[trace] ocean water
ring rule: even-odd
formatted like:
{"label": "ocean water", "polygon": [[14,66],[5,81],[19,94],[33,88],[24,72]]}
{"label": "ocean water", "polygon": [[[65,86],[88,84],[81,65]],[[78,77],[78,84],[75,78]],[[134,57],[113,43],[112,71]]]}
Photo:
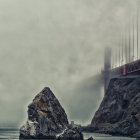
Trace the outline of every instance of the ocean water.
{"label": "ocean water", "polygon": [[[121,137],[117,137],[109,135],[102,134],[90,133],[84,133],[84,138],[86,139],[90,137],[91,135],[94,139],[95,137],[95,140],[137,140],[135,138]],[[10,129],[6,130],[8,129],[1,129],[0,132],[0,140],[18,140],[19,138],[18,139],[19,135],[19,131],[14,129],[15,130]]]}
{"label": "ocean water", "polygon": [[84,133],[84,139],[86,139],[92,136],[95,140],[137,140],[135,138],[123,137],[113,136],[104,134],[92,133]]}

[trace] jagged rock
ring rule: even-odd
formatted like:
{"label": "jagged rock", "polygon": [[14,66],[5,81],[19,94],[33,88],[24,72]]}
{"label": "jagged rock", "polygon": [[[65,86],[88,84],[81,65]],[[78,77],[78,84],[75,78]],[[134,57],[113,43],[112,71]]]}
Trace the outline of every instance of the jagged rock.
{"label": "jagged rock", "polygon": [[69,128],[64,131],[57,139],[58,140],[84,140],[83,135],[80,130],[76,127],[74,128]]}
{"label": "jagged rock", "polygon": [[66,129],[68,125],[68,121],[67,116],[64,110],[60,104],[58,100],[54,95],[51,90],[47,87],[45,87],[33,100],[33,101],[28,107],[28,119],[25,125],[23,125],[20,129],[20,138],[30,138],[34,139],[41,138],[55,138],[56,135],[60,133],[65,129]]}
{"label": "jagged rock", "polygon": [[91,125],[90,129],[92,132],[107,133],[115,135],[121,135],[135,137],[139,138],[140,136],[140,78],[116,78],[111,80],[107,91],[102,102],[93,119],[91,123]]}
{"label": "jagged rock", "polygon": [[96,140],[92,137],[91,137],[86,140]]}
{"label": "jagged rock", "polygon": [[136,133],[132,136],[138,138],[139,138],[139,140],[140,140],[140,135],[140,131]]}

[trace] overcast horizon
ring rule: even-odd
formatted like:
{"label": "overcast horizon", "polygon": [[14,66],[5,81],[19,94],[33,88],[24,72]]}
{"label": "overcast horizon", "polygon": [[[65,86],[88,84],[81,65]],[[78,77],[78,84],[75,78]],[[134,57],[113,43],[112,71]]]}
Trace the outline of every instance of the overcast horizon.
{"label": "overcast horizon", "polygon": [[135,19],[138,5],[140,5],[140,1],[136,0],[77,0],[78,1],[72,0],[68,1],[64,0],[41,0],[43,1],[35,0],[0,0],[0,81],[0,123],[8,123],[12,122],[19,126],[27,119],[27,107],[37,93],[38,93],[46,86],[50,88],[58,99],[68,115],[69,121],[73,120],[77,123],[80,123],[85,125],[90,123],[93,116],[103,97],[103,84],[101,80],[101,70],[103,69],[104,53],[104,47],[112,47],[117,48],[120,43],[122,31],[125,25],[129,23],[130,18],[134,17]]}

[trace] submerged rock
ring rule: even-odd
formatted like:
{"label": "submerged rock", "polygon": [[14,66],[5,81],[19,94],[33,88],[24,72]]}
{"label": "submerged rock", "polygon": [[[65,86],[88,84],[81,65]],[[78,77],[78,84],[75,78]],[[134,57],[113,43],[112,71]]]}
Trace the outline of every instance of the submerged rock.
{"label": "submerged rock", "polygon": [[121,135],[135,137],[139,138],[140,136],[140,78],[116,78],[111,80],[107,91],[102,102],[93,119],[91,123],[90,130],[91,131],[93,132],[106,133],[117,135]]}
{"label": "submerged rock", "polygon": [[96,140],[92,137],[91,137],[86,140]]}
{"label": "submerged rock", "polygon": [[60,104],[58,100],[54,95],[51,90],[47,87],[45,87],[33,100],[33,101],[28,107],[28,119],[26,123],[20,129],[20,138],[30,138],[34,139],[41,138],[55,138],[57,134],[61,133],[64,129],[66,129],[68,125],[68,121],[67,116],[64,110]]}
{"label": "submerged rock", "polygon": [[74,128],[69,128],[64,131],[57,139],[58,140],[84,140],[83,135],[80,130],[76,127]]}

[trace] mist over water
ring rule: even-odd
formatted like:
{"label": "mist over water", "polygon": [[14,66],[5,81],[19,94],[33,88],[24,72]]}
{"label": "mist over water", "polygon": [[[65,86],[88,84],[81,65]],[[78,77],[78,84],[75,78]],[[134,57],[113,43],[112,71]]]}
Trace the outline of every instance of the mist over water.
{"label": "mist over water", "polygon": [[[103,134],[99,134],[89,133],[84,133],[84,138],[86,139],[90,137],[91,136],[92,136],[96,139],[101,140],[137,140],[135,138],[121,137],[117,137]],[[19,138],[19,132],[16,130],[2,130],[4,131],[0,131],[0,139],[10,140],[8,139],[12,140],[16,140],[17,139],[18,140]]]}
{"label": "mist over water", "polygon": [[120,137],[114,136],[104,134],[100,134],[94,133],[96,134],[92,133],[84,133],[84,138],[90,138],[88,137],[93,136],[95,139],[100,140],[136,140],[136,138]]}
{"label": "mist over water", "polygon": [[127,24],[129,14],[135,15],[136,7],[139,5],[140,1],[134,0],[129,0],[125,1],[119,0],[82,0],[78,1],[72,0],[68,1],[64,0],[55,0],[51,1],[41,0],[42,1],[34,0],[11,0],[1,0],[0,5],[0,81],[0,126],[20,126],[27,117],[27,105],[31,102],[35,95],[41,91],[46,86],[50,87],[66,111],[68,115],[69,120],[73,120],[78,123],[89,124],[93,116],[103,97],[103,86],[100,73],[103,66],[103,54],[105,46],[117,47],[120,40],[120,35],[125,23]]}
{"label": "mist over water", "polygon": [[68,115],[71,120],[75,120],[76,122],[81,124],[86,125],[90,123],[93,117],[94,113],[97,109],[98,108],[104,93],[103,92],[103,80],[101,76],[102,75],[95,75],[83,80],[79,83],[73,86],[73,88],[68,91],[67,94],[68,94],[66,99],[62,102],[67,105],[66,107],[66,111],[69,110],[69,112],[67,112]]}

